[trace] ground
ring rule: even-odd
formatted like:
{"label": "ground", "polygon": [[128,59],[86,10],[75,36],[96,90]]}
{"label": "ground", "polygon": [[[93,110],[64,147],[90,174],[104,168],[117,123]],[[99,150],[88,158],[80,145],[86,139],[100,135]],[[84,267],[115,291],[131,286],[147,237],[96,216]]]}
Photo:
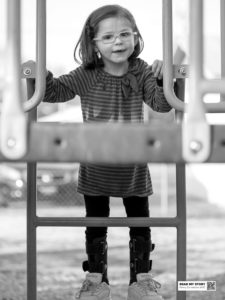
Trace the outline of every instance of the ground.
{"label": "ground", "polygon": [[[188,199],[187,260],[187,274],[188,280],[216,280],[217,290],[213,292],[187,292],[187,300],[225,300],[225,242],[223,228],[225,228],[225,211],[202,200],[196,199]],[[84,228],[38,228],[38,266],[37,270],[38,290],[38,300],[74,300],[74,293],[80,286],[85,275],[81,270],[81,262],[85,259],[84,242]],[[0,300],[26,300],[26,233],[25,208],[21,205],[11,205],[10,207],[1,209],[0,214]],[[153,271],[156,280],[162,284],[161,293],[166,300],[175,300],[176,264],[176,229],[160,228],[153,228],[152,232],[156,248],[152,254],[153,264]],[[109,276],[112,289],[112,295],[114,300],[126,300],[128,277],[128,228],[109,228]],[[38,211],[38,215],[47,216],[84,216],[84,207],[41,207]],[[112,204],[111,211],[111,216],[124,216],[124,211],[120,201],[116,199]],[[160,210],[157,199],[153,198],[150,203],[152,216],[159,216]],[[170,199],[168,215],[174,215],[174,205]]]}

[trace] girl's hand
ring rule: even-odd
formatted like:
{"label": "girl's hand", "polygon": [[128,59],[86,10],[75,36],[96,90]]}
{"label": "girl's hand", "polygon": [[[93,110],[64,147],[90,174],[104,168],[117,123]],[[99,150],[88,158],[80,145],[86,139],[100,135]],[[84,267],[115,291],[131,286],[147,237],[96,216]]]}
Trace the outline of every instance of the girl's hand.
{"label": "girl's hand", "polygon": [[155,60],[152,65],[152,72],[153,70],[154,77],[158,78],[160,81],[163,77],[163,61],[159,60]]}

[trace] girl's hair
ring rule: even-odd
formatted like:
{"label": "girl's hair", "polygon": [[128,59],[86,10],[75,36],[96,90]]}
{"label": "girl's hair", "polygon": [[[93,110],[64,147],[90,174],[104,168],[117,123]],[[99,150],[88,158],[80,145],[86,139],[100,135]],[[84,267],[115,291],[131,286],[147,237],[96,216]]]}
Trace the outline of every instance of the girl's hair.
{"label": "girl's hair", "polygon": [[136,58],[141,52],[143,50],[144,44],[142,37],[139,31],[134,18],[132,14],[125,8],[118,5],[106,5],[97,9],[90,14],[85,23],[80,37],[76,45],[74,52],[74,58],[77,63],[82,63],[85,68],[89,69],[101,66],[103,66],[103,62],[101,58],[98,58],[95,48],[95,43],[93,40],[97,33],[99,28],[98,27],[99,23],[103,20],[112,17],[122,17],[127,19],[131,24],[133,31],[137,33],[138,40],[136,44],[133,52],[129,59]]}

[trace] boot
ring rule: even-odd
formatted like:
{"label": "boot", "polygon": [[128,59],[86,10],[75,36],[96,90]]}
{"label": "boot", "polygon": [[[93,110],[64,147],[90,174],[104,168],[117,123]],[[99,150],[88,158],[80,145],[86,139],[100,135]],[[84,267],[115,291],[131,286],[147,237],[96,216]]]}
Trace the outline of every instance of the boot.
{"label": "boot", "polygon": [[85,300],[111,300],[111,296],[107,274],[107,245],[106,238],[104,237],[102,238],[98,238],[94,239],[92,243],[86,242],[86,251],[88,256],[88,260],[83,262],[83,270],[88,272],[82,286],[80,290],[76,295],[76,299]]}
{"label": "boot", "polygon": [[128,296],[127,300],[163,300],[163,298],[159,295],[157,291],[161,286],[158,282],[154,280],[150,272],[152,268],[152,261],[148,259],[150,258],[150,253],[154,250],[155,246],[150,240],[146,240],[140,236],[136,236],[131,238],[129,245],[130,249],[130,282],[128,290]]}

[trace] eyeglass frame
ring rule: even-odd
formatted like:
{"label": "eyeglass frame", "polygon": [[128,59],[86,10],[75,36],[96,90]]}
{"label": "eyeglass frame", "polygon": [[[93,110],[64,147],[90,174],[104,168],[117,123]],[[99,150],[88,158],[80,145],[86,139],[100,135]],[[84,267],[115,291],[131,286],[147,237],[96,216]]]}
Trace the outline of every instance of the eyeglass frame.
{"label": "eyeglass frame", "polygon": [[115,39],[120,38],[121,40],[125,39],[122,37],[121,39],[121,34],[126,33],[132,34],[128,37],[124,38],[126,39],[127,38],[127,39],[131,37],[132,36],[137,36],[138,34],[138,32],[124,31],[121,32],[116,34],[117,33],[112,34],[113,36],[113,40],[109,42],[108,42],[102,38],[105,36],[109,35],[111,34],[103,34],[101,38],[93,38],[93,41],[100,41],[104,43],[102,44],[112,44],[117,40]]}

